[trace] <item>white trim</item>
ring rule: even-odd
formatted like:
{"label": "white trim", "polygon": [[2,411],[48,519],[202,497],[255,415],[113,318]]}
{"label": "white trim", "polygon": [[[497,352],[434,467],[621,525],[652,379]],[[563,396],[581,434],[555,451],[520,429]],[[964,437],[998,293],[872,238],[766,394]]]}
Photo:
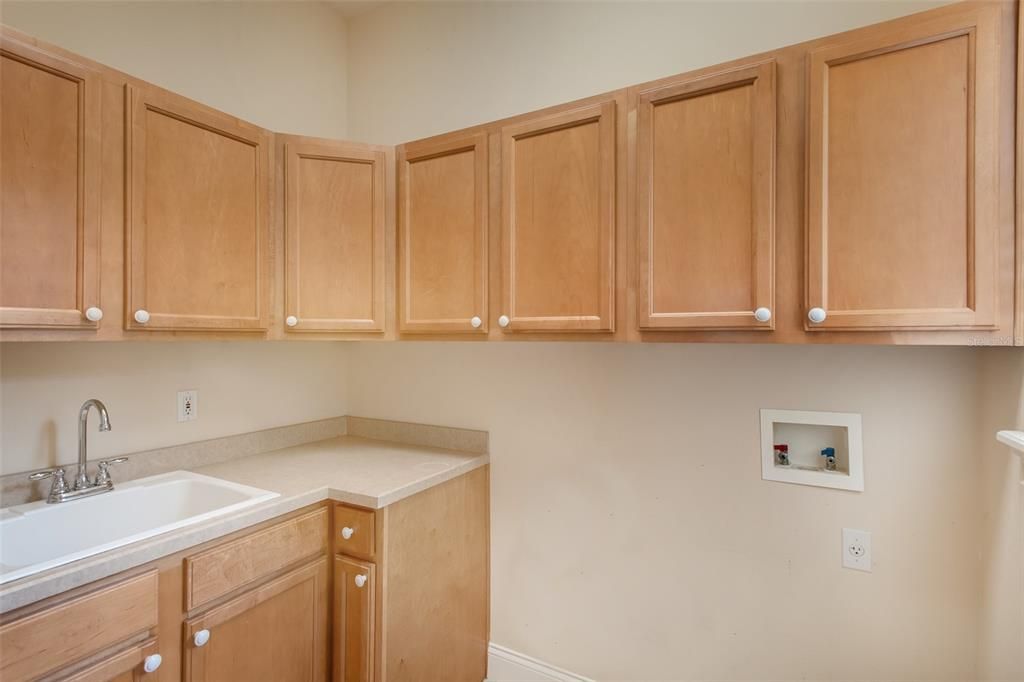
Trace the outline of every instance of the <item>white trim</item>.
{"label": "white trim", "polygon": [[997,432],[997,440],[1015,450],[1017,455],[1024,457],[1024,431],[1017,431],[1005,430]]}
{"label": "white trim", "polygon": [[593,682],[593,680],[548,664],[526,655],[517,652],[492,642],[488,648],[488,676],[485,682]]}

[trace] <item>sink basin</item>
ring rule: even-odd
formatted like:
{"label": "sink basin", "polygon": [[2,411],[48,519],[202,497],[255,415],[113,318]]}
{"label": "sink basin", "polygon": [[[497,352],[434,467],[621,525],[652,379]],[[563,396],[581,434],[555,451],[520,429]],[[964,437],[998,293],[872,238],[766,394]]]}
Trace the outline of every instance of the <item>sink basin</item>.
{"label": "sink basin", "polygon": [[111,492],[58,504],[51,504],[41,501],[0,510],[0,584],[167,532],[240,510],[277,497],[276,493],[186,471],[177,471],[120,484]]}

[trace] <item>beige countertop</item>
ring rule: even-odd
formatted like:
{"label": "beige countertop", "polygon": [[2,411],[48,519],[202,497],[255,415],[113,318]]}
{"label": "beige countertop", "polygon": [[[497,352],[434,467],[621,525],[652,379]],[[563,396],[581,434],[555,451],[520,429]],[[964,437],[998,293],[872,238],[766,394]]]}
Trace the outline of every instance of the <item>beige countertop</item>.
{"label": "beige countertop", "polygon": [[0,614],[39,600],[189,548],[325,499],[378,509],[473,470],[488,463],[489,455],[373,440],[352,436],[341,437],[294,446],[191,469],[195,472],[280,493],[279,497],[241,511],[167,533],[29,576],[0,586]]}

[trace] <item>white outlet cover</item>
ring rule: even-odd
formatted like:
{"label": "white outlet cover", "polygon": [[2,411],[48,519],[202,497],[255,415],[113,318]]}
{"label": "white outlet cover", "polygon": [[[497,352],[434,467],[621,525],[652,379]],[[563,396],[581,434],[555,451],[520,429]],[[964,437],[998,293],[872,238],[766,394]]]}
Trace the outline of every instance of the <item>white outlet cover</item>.
{"label": "white outlet cover", "polygon": [[871,533],[863,530],[842,528],[842,563],[843,567],[866,572],[872,572]]}
{"label": "white outlet cover", "polygon": [[177,392],[177,413],[178,422],[192,421],[198,418],[198,390],[187,390]]}

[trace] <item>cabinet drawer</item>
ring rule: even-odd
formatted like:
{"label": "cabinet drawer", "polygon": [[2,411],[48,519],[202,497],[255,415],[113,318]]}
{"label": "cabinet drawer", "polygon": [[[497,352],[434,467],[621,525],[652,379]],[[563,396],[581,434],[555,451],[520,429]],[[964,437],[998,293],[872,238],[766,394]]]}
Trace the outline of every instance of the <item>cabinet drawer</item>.
{"label": "cabinet drawer", "polygon": [[34,679],[128,641],[155,628],[158,622],[158,572],[154,570],[108,586],[9,623],[0,628],[0,679],[9,682]]}
{"label": "cabinet drawer", "polygon": [[208,603],[237,589],[260,580],[286,567],[325,552],[327,548],[327,509],[321,508],[187,558],[185,568],[186,590],[186,608],[191,610]]}
{"label": "cabinet drawer", "polygon": [[335,553],[371,560],[375,557],[375,515],[373,511],[340,505],[335,505],[334,549]]}
{"label": "cabinet drawer", "polygon": [[119,682],[125,680],[138,680],[144,672],[143,665],[147,657],[159,651],[158,643],[156,638],[150,638],[106,658],[64,679],[63,682]]}

